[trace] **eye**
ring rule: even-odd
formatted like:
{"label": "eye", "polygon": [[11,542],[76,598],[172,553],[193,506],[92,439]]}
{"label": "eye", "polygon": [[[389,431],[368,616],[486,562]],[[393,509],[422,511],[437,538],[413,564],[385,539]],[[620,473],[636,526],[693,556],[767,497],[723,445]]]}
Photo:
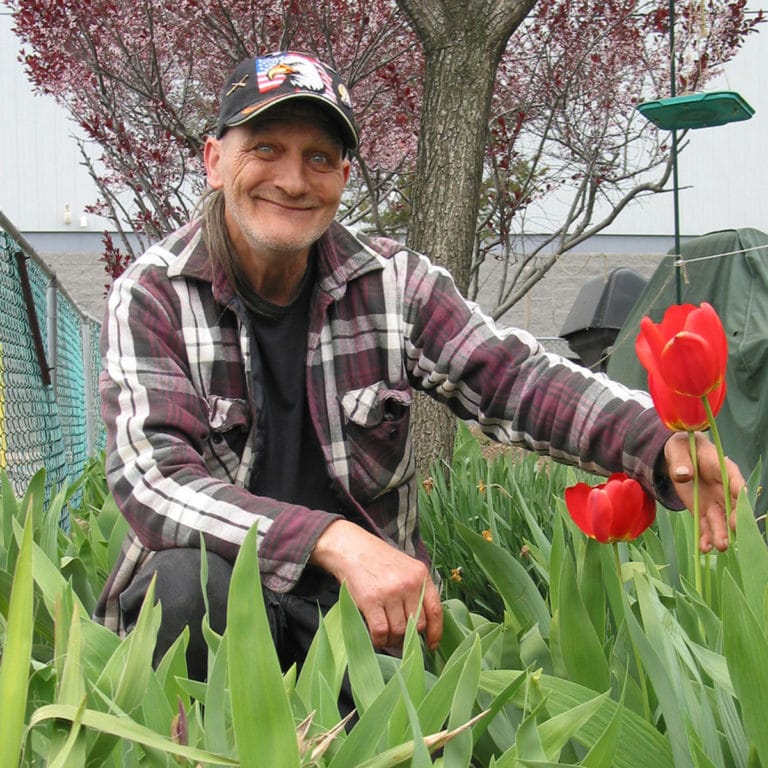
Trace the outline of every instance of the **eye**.
{"label": "eye", "polygon": [[308,163],[315,169],[321,171],[329,171],[335,168],[337,164],[334,160],[327,152],[316,151],[308,154]]}
{"label": "eye", "polygon": [[275,150],[274,146],[268,143],[261,142],[255,144],[252,148],[253,153],[260,157],[267,158],[274,156]]}

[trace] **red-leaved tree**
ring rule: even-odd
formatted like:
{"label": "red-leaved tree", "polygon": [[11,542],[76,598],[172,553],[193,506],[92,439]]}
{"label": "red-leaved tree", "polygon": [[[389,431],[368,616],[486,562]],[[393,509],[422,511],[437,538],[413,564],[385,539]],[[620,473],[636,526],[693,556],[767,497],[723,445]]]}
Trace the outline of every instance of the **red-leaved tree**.
{"label": "red-leaved tree", "polygon": [[[475,295],[483,263],[492,258],[501,264],[493,273],[496,292],[493,314],[498,318],[512,307],[540,280],[561,255],[605,228],[635,199],[667,189],[672,166],[670,133],[653,128],[636,110],[638,103],[671,95],[668,2],[628,2],[621,0],[539,0],[523,26],[516,32],[501,62],[489,123],[485,178],[472,265],[470,295]],[[700,90],[738,50],[747,35],[763,20],[762,14],[746,15],[746,2],[676,2],[675,90],[678,95]]]}
{"label": "red-leaved tree", "polygon": [[[311,51],[335,66],[348,82],[363,130],[363,143],[341,213],[349,223],[400,236],[454,272],[458,285],[474,298],[483,264],[498,260],[496,307],[487,307],[498,318],[540,280],[561,254],[605,227],[634,199],[667,188],[671,169],[669,134],[651,127],[635,110],[638,102],[670,95],[669,8],[668,0],[324,0],[228,0],[137,0],[131,4],[102,0],[6,0],[23,46],[21,56],[36,88],[54,95],[83,129],[82,153],[102,195],[92,208],[114,221],[119,243],[106,239],[105,258],[112,275],[135,253],[127,233],[135,233],[140,248],[188,219],[204,183],[200,148],[214,124],[219,85],[238,60],[254,53],[289,48]],[[730,59],[763,17],[745,14],[746,0],[676,0],[675,13],[677,92],[701,88]],[[417,435],[417,444],[436,447],[418,460],[421,468],[451,444],[449,422],[430,417],[420,420],[435,432]]]}
{"label": "red-leaved tree", "polygon": [[[83,130],[81,153],[102,195],[90,209],[114,222],[118,238],[105,237],[105,260],[111,275],[117,274],[137,251],[187,220],[203,187],[201,152],[206,134],[213,129],[220,83],[236,62],[253,52],[292,48],[312,51],[341,71],[350,85],[365,138],[343,214],[348,222],[404,236],[411,221],[416,147],[421,117],[424,31],[417,26],[418,38],[393,0],[289,0],[279,3],[207,0],[140,0],[128,4],[105,0],[6,0],[14,15],[14,28],[23,43],[21,55],[34,86],[60,101]],[[562,253],[607,226],[633,198],[664,189],[670,173],[668,136],[650,128],[634,109],[639,101],[669,94],[669,14],[667,1],[539,0],[507,45],[496,74],[473,254],[432,254],[455,271],[459,283],[474,297],[482,263],[491,258],[502,263],[493,315],[501,316],[538,281]],[[737,50],[762,17],[745,15],[746,0],[677,2],[678,91],[701,87]],[[450,3],[425,0],[417,4],[428,22],[441,16],[430,7],[450,11]],[[458,28],[473,23],[469,9],[465,18],[450,20]],[[443,84],[446,95],[463,86],[456,82]]]}

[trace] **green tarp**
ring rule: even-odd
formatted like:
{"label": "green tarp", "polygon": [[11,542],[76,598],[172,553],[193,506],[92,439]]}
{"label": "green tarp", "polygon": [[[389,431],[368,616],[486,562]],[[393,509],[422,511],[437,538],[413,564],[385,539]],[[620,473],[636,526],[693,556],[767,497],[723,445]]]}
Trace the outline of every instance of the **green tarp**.
{"label": "green tarp", "polygon": [[[706,300],[716,309],[723,323],[729,342],[726,402],[716,419],[726,454],[739,464],[745,476],[749,476],[761,459],[763,467],[760,485],[765,489],[768,478],[768,356],[768,235],[753,228],[713,232],[687,242],[681,249],[685,262],[681,284],[681,302],[697,305]],[[635,355],[634,344],[641,318],[647,314],[655,322],[660,322],[666,308],[676,302],[675,255],[664,258],[630,312],[617,338],[609,360],[607,372],[609,376],[634,388],[647,389],[647,378]],[[764,514],[768,505],[768,490],[757,499],[756,514]]]}

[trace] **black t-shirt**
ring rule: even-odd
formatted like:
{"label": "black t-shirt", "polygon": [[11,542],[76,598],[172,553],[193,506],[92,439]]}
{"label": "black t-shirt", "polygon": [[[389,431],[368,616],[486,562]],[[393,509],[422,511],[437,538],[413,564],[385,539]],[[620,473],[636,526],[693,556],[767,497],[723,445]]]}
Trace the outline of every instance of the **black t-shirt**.
{"label": "black t-shirt", "polygon": [[331,489],[324,458],[308,412],[306,393],[306,352],[310,307],[316,272],[314,260],[310,258],[310,266],[305,274],[297,296],[289,305],[281,306],[265,301],[247,287],[239,286],[239,292],[250,318],[254,380],[253,384],[257,402],[260,406],[259,426],[263,431],[263,461],[253,470],[250,490],[255,494],[330,512],[339,512],[339,503]]}

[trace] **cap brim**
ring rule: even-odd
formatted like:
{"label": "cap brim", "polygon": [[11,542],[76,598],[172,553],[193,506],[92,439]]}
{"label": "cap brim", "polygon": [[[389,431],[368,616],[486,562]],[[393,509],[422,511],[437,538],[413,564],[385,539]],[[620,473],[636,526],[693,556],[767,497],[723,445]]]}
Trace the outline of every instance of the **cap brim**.
{"label": "cap brim", "polygon": [[309,101],[318,106],[323,107],[338,126],[343,144],[347,149],[356,150],[359,144],[358,134],[355,126],[340,108],[332,102],[321,96],[303,92],[278,95],[272,99],[255,104],[250,108],[246,107],[241,110],[236,118],[224,122],[218,126],[217,135],[220,138],[226,128],[242,125],[263,114],[277,105],[288,101],[297,100]]}

